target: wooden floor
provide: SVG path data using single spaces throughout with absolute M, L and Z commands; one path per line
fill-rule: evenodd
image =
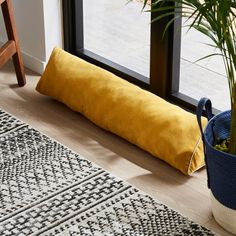
M 230 235 L 214 222 L 211 212 L 209 192 L 206 186 L 206 174 L 204 169 L 200 170 L 191 177 L 185 176 L 168 165 L 120 138 L 99 128 L 77 113 L 70 110 L 65 106 L 51 99 L 37 93 L 35 89 L 39 76 L 28 70 L 27 71 L 27 85 L 20 89 L 16 84 L 16 78 L 10 61 L 0 72 L 0 92 L 1 96 L 0 103 L 0 107 L 6 111 L 14 115 L 51 137 L 57 140 L 113 174 L 119 177 L 152 196 L 159 201 L 174 209 L 193 220 L 224 236 Z

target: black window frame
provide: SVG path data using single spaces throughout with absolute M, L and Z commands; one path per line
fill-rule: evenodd
M 179 92 L 180 68 L 181 40 L 181 18 L 179 18 L 170 26 L 168 31 L 163 39 L 163 32 L 169 19 L 165 18 L 151 24 L 151 33 L 150 42 L 151 46 L 150 51 L 150 82 L 149 84 L 142 82 L 146 79 L 144 76 L 100 56 L 84 48 L 83 25 L 83 0 L 62 0 L 63 8 L 64 36 L 64 49 L 69 52 L 85 60 L 103 68 L 151 92 L 173 103 L 181 106 L 187 110 L 195 112 L 198 101 L 197 100 Z M 151 13 L 151 19 L 157 16 L 153 13 Z M 216 109 L 213 113 L 219 113 Z

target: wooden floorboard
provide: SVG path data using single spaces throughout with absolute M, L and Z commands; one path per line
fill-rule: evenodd
M 40 94 L 35 91 L 36 84 L 40 76 L 35 74 L 27 69 L 27 83 L 25 87 L 18 87 L 15 76 L 13 67 L 11 62 L 6 64 L 0 72 L 0 92 L 1 96 L 0 103 L 0 107 L 21 119 L 47 135 L 57 140 L 115 175 L 125 180 L 139 189 L 149 194 L 159 201 L 174 209 L 193 220 L 224 236 L 230 235 L 214 222 L 211 212 L 209 191 L 206 186 L 206 176 L 205 169 L 200 170 L 191 177 L 187 177 L 163 162 L 157 159 L 131 144 L 116 136 L 99 128 L 79 114 L 72 111 L 62 104 Z

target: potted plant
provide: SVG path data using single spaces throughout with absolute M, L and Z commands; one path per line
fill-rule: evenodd
M 219 53 L 208 55 L 204 58 L 215 55 L 221 55 L 223 59 L 227 76 L 231 101 L 231 110 L 223 112 L 213 117 L 212 118 L 211 104 L 210 100 L 205 98 L 201 99 L 198 105 L 197 112 L 197 116 L 203 140 L 208 179 L 208 185 L 211 190 L 212 196 L 212 208 L 213 214 L 217 222 L 227 230 L 236 234 L 236 84 L 235 80 L 236 66 L 236 4 L 235 0 L 152 0 L 151 7 L 151 11 L 157 14 L 153 21 L 168 17 L 168 20 L 165 28 L 163 34 L 167 31 L 168 27 L 178 18 L 184 16 L 189 23 L 187 27 L 195 29 L 208 37 L 212 42 L 211 46 L 217 49 Z M 204 131 L 201 124 L 201 116 L 204 107 L 206 110 L 207 117 L 209 121 Z M 148 0 L 144 0 L 144 8 L 148 2 Z

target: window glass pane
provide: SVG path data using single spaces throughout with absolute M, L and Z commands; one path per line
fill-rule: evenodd
M 181 54 L 180 83 L 180 92 L 194 98 L 198 100 L 202 97 L 206 97 L 210 98 L 212 102 L 214 107 L 219 110 L 226 110 L 230 108 L 229 90 L 228 87 L 227 78 L 225 74 L 224 64 L 222 58 L 219 56 L 214 56 L 203 60 L 197 61 L 201 58 L 213 53 L 219 53 L 215 50 L 216 49 L 206 44 L 212 44 L 212 41 L 202 34 L 196 30 L 192 29 L 187 32 L 188 28 L 183 26 L 182 31 Z M 183 23 L 186 20 L 183 18 Z
M 143 2 L 138 0 L 129 2 L 126 0 L 83 0 L 84 14 L 84 48 L 103 57 L 138 73 L 147 77 L 149 77 L 150 51 L 150 13 L 142 12 Z

